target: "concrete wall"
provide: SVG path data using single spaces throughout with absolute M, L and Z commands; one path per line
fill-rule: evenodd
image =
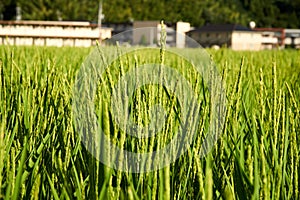
M 191 28 L 190 23 L 184 22 L 177 22 L 176 25 L 176 47 L 179 48 L 183 48 L 185 47 L 186 37 L 185 33 L 189 31 L 190 31 Z

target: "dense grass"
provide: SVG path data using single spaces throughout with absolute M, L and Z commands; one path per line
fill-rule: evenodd
M 226 121 L 223 133 L 212 151 L 204 158 L 199 158 L 199 151 L 203 137 L 201 130 L 206 130 L 206 110 L 208 103 L 203 105 L 203 111 L 196 139 L 190 149 L 174 163 L 167 167 L 158 171 L 139 174 L 117 171 L 109 168 L 98 161 L 84 148 L 74 127 L 72 111 L 72 92 L 78 68 L 92 49 L 74 48 L 56 48 L 0 46 L 0 199 L 97 199 L 111 199 L 115 198 L 130 199 L 257 199 L 299 199 L 299 156 L 300 142 L 297 134 L 300 128 L 300 51 L 291 51 L 234 52 L 224 49 L 218 51 L 208 50 L 220 70 L 227 87 L 227 108 Z M 136 145 L 131 144 L 129 140 L 137 142 L 134 138 L 126 137 L 117 130 L 111 118 L 109 108 L 101 98 L 102 92 L 98 91 L 98 100 L 97 113 L 103 127 L 107 133 L 115 133 L 112 138 L 122 140 L 120 144 L 133 151 L 146 151 L 149 145 L 159 147 L 162 143 L 154 145 L 149 141 L 143 141 L 142 149 L 134 149 Z M 146 113 L 148 104 L 157 100 L 147 100 L 160 90 L 149 86 L 136 91 L 132 101 L 138 103 L 132 106 L 132 113 Z M 172 94 L 169 103 L 165 102 L 164 107 L 176 107 Z M 142 117 L 141 125 L 147 123 L 147 114 L 134 119 L 139 122 Z M 191 73 L 186 75 L 192 81 L 198 78 Z M 132 62 L 143 62 L 140 54 Z M 111 84 L 105 77 L 99 85 L 106 83 Z M 167 141 L 171 138 L 164 137 L 158 141 Z M 127 70 L 127 63 L 122 63 L 123 69 Z M 113 71 L 105 74 L 114 76 Z M 142 93 L 149 90 L 151 95 Z M 168 95 L 161 94 L 165 100 Z M 139 105 L 142 97 L 144 103 Z M 208 92 L 203 92 L 203 98 Z M 197 89 L 197 84 L 192 88 Z

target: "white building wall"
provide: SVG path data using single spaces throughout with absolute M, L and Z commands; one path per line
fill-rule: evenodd
M 100 32 L 98 27 L 94 26 L 90 26 L 89 24 L 65 22 L 61 23 L 57 22 L 35 21 L 22 21 L 18 25 L 18 22 L 14 23 L 0 24 L 0 44 L 21 45 L 38 45 L 61 46 L 85 46 L 83 47 L 91 46 L 94 42 L 92 41 L 98 40 L 100 36 Z M 112 28 L 101 28 L 101 39 L 111 38 L 112 34 Z
M 232 34 L 231 48 L 234 50 L 261 50 L 262 48 L 262 37 L 261 33 L 255 32 L 248 32 L 234 31 Z
M 190 23 L 186 22 L 177 22 L 176 27 L 176 47 L 179 48 L 184 48 L 185 46 L 185 39 L 186 41 L 185 33 L 189 31 L 190 31 L 191 28 Z

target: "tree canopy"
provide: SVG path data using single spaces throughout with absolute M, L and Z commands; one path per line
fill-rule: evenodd
M 188 21 L 194 26 L 200 26 L 210 23 L 236 23 L 244 25 L 248 25 L 250 21 L 255 21 L 259 27 L 275 27 L 300 28 L 300 0 L 200 0 L 114 0 L 103 0 L 103 14 L 105 15 L 104 22 L 115 23 L 130 22 L 136 20 L 159 20 L 163 19 L 169 22 L 184 21 Z M 98 18 L 98 12 L 99 0 L 36 0 L 32 1 L 24 0 L 0 0 L 0 11 L 2 19 L 9 19 L 13 20 L 15 17 L 15 9 L 11 8 L 21 7 L 22 11 L 22 19 L 39 20 L 86 20 L 96 22 Z

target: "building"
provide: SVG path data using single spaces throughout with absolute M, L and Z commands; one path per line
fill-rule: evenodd
M 262 49 L 281 49 L 285 48 L 285 32 L 283 28 L 256 28 L 253 30 L 255 30 L 261 33 L 262 35 Z
M 112 34 L 112 29 L 101 27 L 101 34 L 98 26 L 94 24 L 90 24 L 89 22 L 58 21 L 0 21 L 0 44 L 19 45 L 30 45 L 53 46 L 81 46 L 88 47 L 96 44 L 96 41 L 100 39 L 100 34 L 102 40 L 107 38 L 111 38 Z
M 155 46 L 159 45 L 160 38 L 162 29 L 161 24 L 159 21 L 135 21 L 133 24 L 133 45 L 140 45 Z M 185 22 L 178 22 L 175 24 L 171 24 L 167 23 L 166 26 L 166 45 L 170 47 L 184 48 L 186 45 L 186 40 L 185 33 L 189 31 L 190 31 L 191 28 L 189 23 Z
M 210 24 L 197 29 L 191 30 L 186 34 L 195 40 L 204 47 L 211 47 L 215 46 L 222 47 L 226 47 L 230 48 L 234 50 L 260 50 L 262 42 L 262 37 L 261 33 L 253 30 L 247 27 L 235 24 L 224 24 L 216 25 Z
M 262 36 L 262 49 L 283 49 L 287 47 L 294 48 L 300 48 L 300 29 L 294 29 L 274 28 L 255 28 L 255 30 L 261 32 Z
M 135 21 L 133 24 L 133 39 L 132 44 L 135 45 L 145 45 L 152 46 L 157 44 L 159 36 L 158 34 L 160 22 L 158 21 Z
M 118 42 L 122 44 L 126 43 L 129 44 L 132 40 L 132 33 L 133 23 L 131 22 L 127 22 L 129 23 L 103 23 L 102 25 L 108 28 L 111 28 L 112 30 L 112 34 L 114 37 L 114 39 L 120 41 Z
M 190 23 L 186 22 L 177 22 L 176 25 L 176 47 L 179 48 L 183 48 L 188 45 L 187 43 L 186 36 L 185 38 L 187 31 L 188 33 L 191 29 Z
M 284 40 L 284 44 L 287 46 L 294 48 L 300 49 L 300 29 L 284 29 L 285 36 Z

